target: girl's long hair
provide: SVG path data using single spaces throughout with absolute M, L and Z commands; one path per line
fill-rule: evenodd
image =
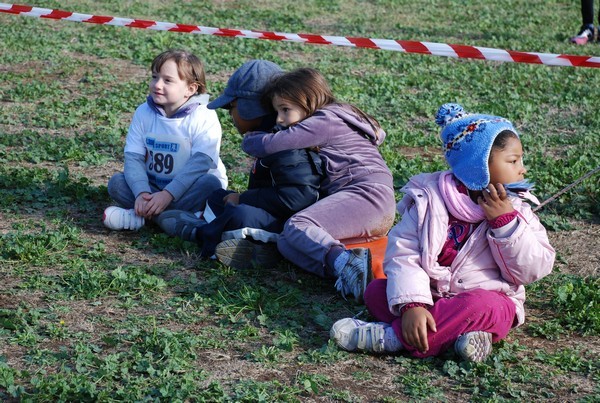
M 301 68 L 276 76 L 269 84 L 263 94 L 263 103 L 271 109 L 274 96 L 278 96 L 300 107 L 309 117 L 315 113 L 315 111 L 331 104 L 341 104 L 335 98 L 324 76 L 318 71 L 312 68 Z M 376 119 L 353 105 L 345 104 L 349 106 L 355 113 L 370 124 L 373 128 L 376 134 L 382 128 Z

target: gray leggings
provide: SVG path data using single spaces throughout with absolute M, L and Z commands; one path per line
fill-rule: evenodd
M 341 190 L 322 199 L 292 216 L 286 223 L 277 245 L 280 252 L 284 257 L 301 268 L 321 277 L 329 277 L 333 275 L 331 268 L 327 268 L 325 264 L 327 252 L 334 246 L 342 246 L 346 243 L 359 243 L 374 240 L 385 236 L 393 224 L 395 215 L 395 205 L 394 190 L 389 186 L 377 183 L 362 182 L 357 184 L 347 185 Z
M 223 188 L 219 178 L 211 174 L 206 174 L 199 177 L 182 197 L 177 200 L 172 202 L 167 208 L 167 210 L 183 210 L 193 212 L 204 210 L 207 198 L 213 191 Z M 121 207 L 129 209 L 135 208 L 134 207 L 136 197 L 132 192 L 126 181 L 123 173 L 117 173 L 111 177 L 108 183 L 108 192 L 112 199 L 116 201 Z M 160 191 L 156 186 L 150 185 L 152 193 Z

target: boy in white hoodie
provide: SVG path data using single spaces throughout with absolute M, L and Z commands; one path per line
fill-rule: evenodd
M 149 87 L 150 92 L 146 101 L 136 109 L 126 137 L 124 171 L 113 175 L 108 184 L 108 193 L 120 206 L 110 206 L 104 211 L 103 221 L 105 226 L 113 230 L 139 230 L 147 220 L 155 217 L 165 210 L 176 209 L 196 212 L 204 206 L 207 198 L 213 191 L 227 186 L 226 170 L 219 156 L 222 132 L 218 118 L 215 112 L 207 108 L 208 98 L 203 63 L 194 55 L 184 50 L 168 50 L 157 56 L 151 64 L 152 76 Z

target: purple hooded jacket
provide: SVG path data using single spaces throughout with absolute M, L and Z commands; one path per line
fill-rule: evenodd
M 263 157 L 284 150 L 318 147 L 319 154 L 324 163 L 326 173 L 326 177 L 321 184 L 321 192 L 325 195 L 333 194 L 343 187 L 356 182 L 368 181 L 372 183 L 381 183 L 393 187 L 393 177 L 377 147 L 382 143 L 386 135 L 383 130 L 374 128 L 348 105 L 344 104 L 332 104 L 316 111 L 313 115 L 294 125 L 277 133 L 251 132 L 245 135 L 242 144 L 242 149 L 247 153 L 256 157 Z

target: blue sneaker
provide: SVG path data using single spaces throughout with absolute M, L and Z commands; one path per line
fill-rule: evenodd
M 154 221 L 164 232 L 171 236 L 178 237 L 191 242 L 196 242 L 196 233 L 199 228 L 207 224 L 205 220 L 199 218 L 193 213 L 188 211 L 174 210 L 167 210 L 157 216 Z
M 367 248 L 355 248 L 344 252 L 349 254 L 347 260 L 343 266 L 336 270 L 337 280 L 335 284 L 336 290 L 340 292 L 345 300 L 347 295 L 352 294 L 357 302 L 362 303 L 364 292 L 368 283 L 372 279 L 371 262 L 371 251 Z

